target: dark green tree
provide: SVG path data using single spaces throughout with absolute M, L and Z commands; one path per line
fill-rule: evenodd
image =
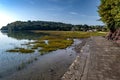
M 98 8 L 99 9 L 98 12 L 101 18 L 100 20 L 104 22 L 112 33 L 115 32 L 119 27 L 120 29 L 120 0 L 100 0 L 101 2 Z
M 101 18 L 100 20 L 104 22 L 110 31 L 109 35 L 108 36 L 108 37 L 113 38 L 116 34 L 113 33 L 117 33 L 116 32 L 120 27 L 120 0 L 100 0 L 101 3 L 100 4 L 98 8 L 98 12 Z M 112 35 L 114 34 L 114 36 Z
M 1 30 L 15 31 L 19 31 L 32 30 L 53 30 L 57 31 L 55 30 L 60 31 L 70 31 L 74 29 L 74 31 L 87 31 L 91 30 L 96 29 L 99 31 L 99 29 L 103 28 L 103 26 L 93 26 L 95 27 L 88 25 L 84 24 L 86 25 L 77 25 L 67 24 L 59 22 L 55 22 L 45 21 L 26 21 L 28 22 L 22 21 L 15 21 L 17 22 L 13 22 L 9 24 L 7 24 L 7 25 L 2 27 Z

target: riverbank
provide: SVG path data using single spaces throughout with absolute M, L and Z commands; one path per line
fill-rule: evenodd
M 109 41 L 102 37 L 91 37 L 87 42 L 83 48 L 82 47 L 81 52 L 74 62 L 72 64 L 69 69 L 64 75 L 62 78 L 62 80 L 119 80 L 120 78 L 120 69 L 119 71 L 120 63 L 120 46 L 117 44 L 111 41 Z

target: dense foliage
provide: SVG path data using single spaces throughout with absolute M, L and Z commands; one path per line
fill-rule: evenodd
M 96 28 L 97 31 L 106 30 L 103 26 L 95 26 L 81 25 L 77 25 L 67 24 L 59 22 L 55 22 L 41 21 L 29 21 L 25 22 L 21 21 L 17 21 L 9 24 L 7 24 L 7 26 L 2 27 L 2 30 L 16 31 L 27 30 L 50 30 L 65 31 L 82 31 L 95 30 Z
M 100 0 L 101 2 L 100 6 L 97 8 L 99 9 L 98 12 L 100 16 L 102 21 L 107 25 L 111 32 L 117 31 L 115 30 L 119 28 L 120 28 L 120 0 Z

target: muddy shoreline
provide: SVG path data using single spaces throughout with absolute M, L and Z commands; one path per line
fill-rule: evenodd
M 85 43 L 86 43 L 86 39 L 75 39 L 74 42 L 75 43 L 71 46 L 65 49 L 54 51 L 48 54 L 44 55 L 43 56 L 38 58 L 38 60 L 28 65 L 28 66 L 21 70 L 16 72 L 15 73 L 10 75 L 0 79 L 3 80 L 60 80 L 61 78 L 68 69 L 69 67 L 75 59 L 76 57 L 80 52 L 80 50 Z

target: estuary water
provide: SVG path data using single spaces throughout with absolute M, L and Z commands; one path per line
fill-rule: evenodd
M 18 53 L 6 52 L 6 50 L 13 49 L 16 47 L 28 47 L 20 44 L 25 44 L 29 42 L 31 42 L 41 37 L 49 34 L 38 33 L 26 32 L 14 32 L 0 31 L 0 80 L 59 80 L 62 75 L 66 72 L 68 68 L 74 60 L 76 58 L 77 54 L 74 50 L 74 46 L 77 44 L 79 44 L 83 41 L 75 39 L 74 40 L 74 44 L 71 46 L 65 49 L 54 51 L 44 55 L 41 55 L 37 52 L 25 54 L 21 53 Z M 23 64 L 25 64 L 25 66 L 24 68 L 19 70 L 19 66 Z M 30 64 L 27 64 L 28 61 L 34 61 Z M 34 59 L 38 58 L 37 59 L 37 60 Z M 53 75 L 54 73 L 54 77 Z M 31 74 L 32 73 L 34 74 Z
M 21 37 L 19 32 L 19 35 L 18 33 L 14 33 L 0 32 L 0 77 L 4 77 L 5 76 L 13 73 L 18 68 L 20 64 L 25 62 L 29 60 L 30 59 L 31 59 L 35 57 L 39 55 L 35 54 L 27 54 L 13 53 L 6 52 L 6 50 L 13 49 L 16 47 L 24 47 L 24 46 L 20 44 L 25 44 L 25 43 L 33 41 L 34 40 L 30 39 L 32 40 L 24 38 L 25 35 L 28 36 L 25 34 L 21 34 Z

